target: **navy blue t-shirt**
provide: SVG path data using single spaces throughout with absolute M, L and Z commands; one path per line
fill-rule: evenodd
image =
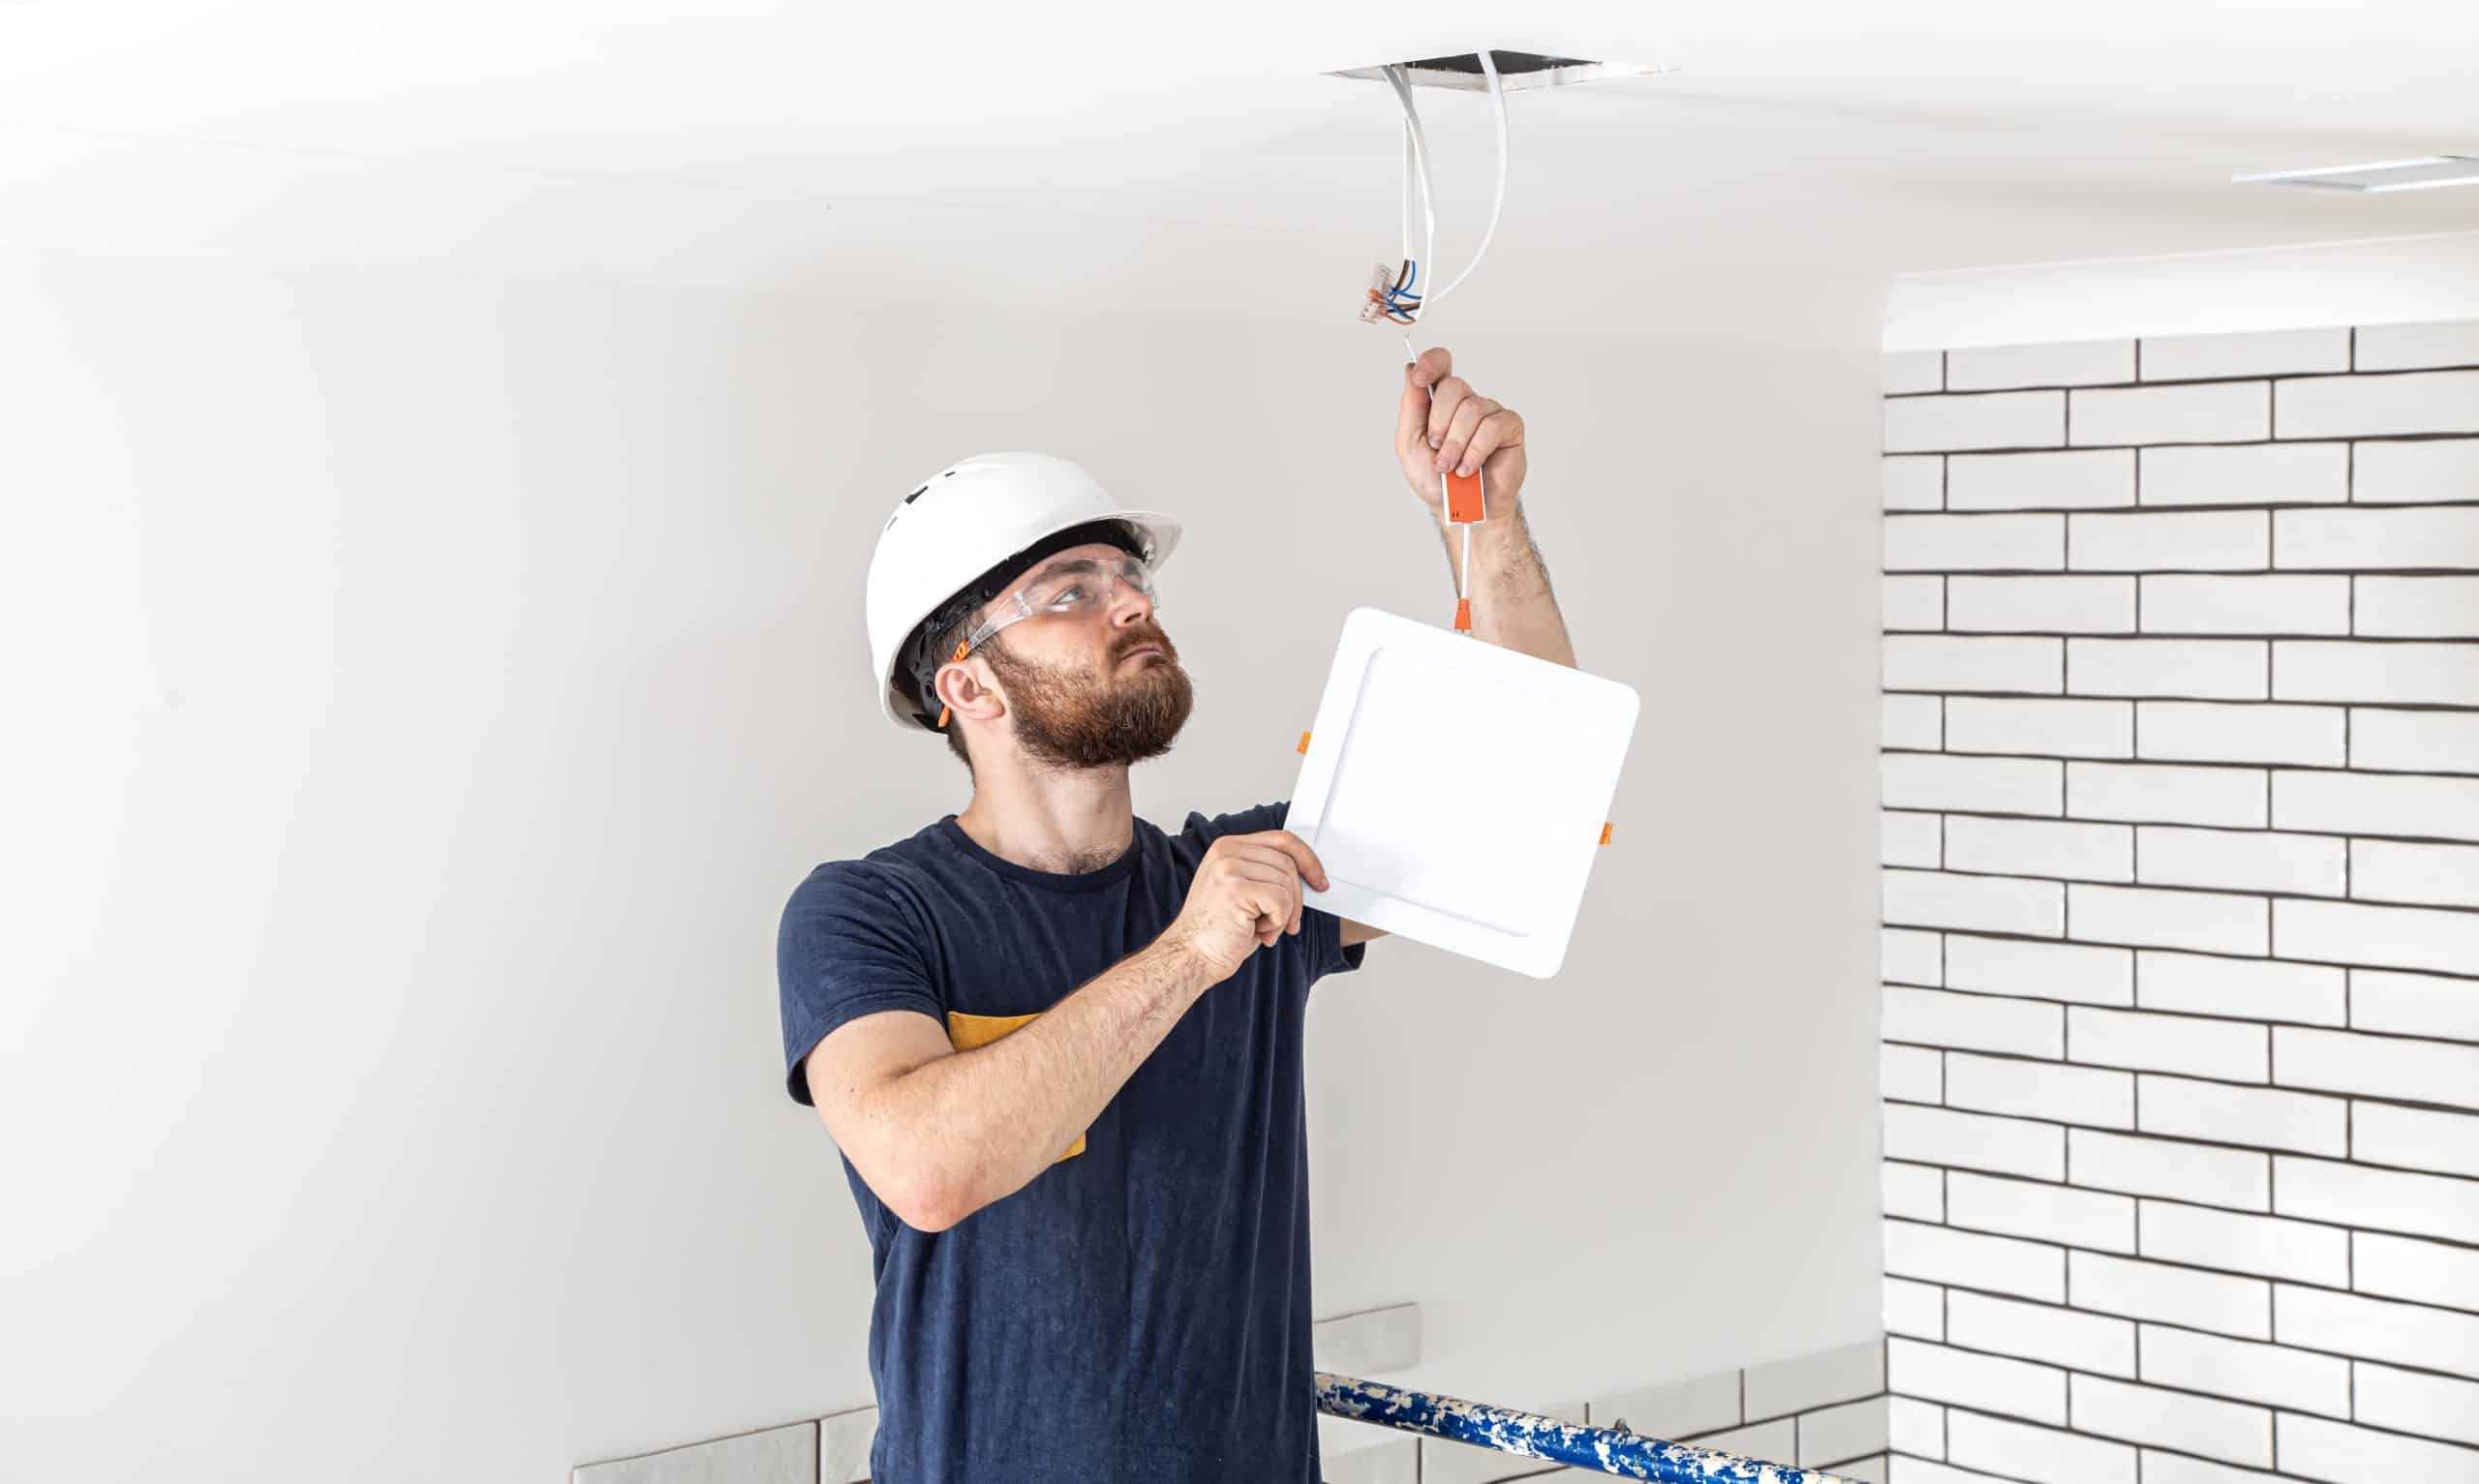
M 1086 1129 L 1082 1145 L 1013 1193 L 937 1233 L 911 1228 L 879 1201 L 846 1159 L 842 1166 L 872 1244 L 875 1291 L 868 1350 L 879 1410 L 871 1469 L 874 1484 L 1127 1480 L 1157 1484 L 1313 1484 L 1317 1477 L 1301 1033 L 1309 985 L 1322 975 L 1359 968 L 1365 946 L 1340 947 L 1338 917 L 1307 907 L 1301 932 L 1256 950 L 1236 974 L 1206 990 Z M 1284 801 L 1210 819 L 1192 812 L 1176 837 L 1138 817 L 1127 852 L 1086 874 L 1037 871 L 987 852 L 948 815 L 903 841 L 813 869 L 788 899 L 779 933 L 780 995 L 790 1096 L 811 1103 L 802 1062 L 825 1035 L 860 1015 L 905 1009 L 933 1016 L 955 1040 L 1039 1013 L 1150 942 L 1178 916 L 1198 863 L 1215 837 L 1281 828 Z

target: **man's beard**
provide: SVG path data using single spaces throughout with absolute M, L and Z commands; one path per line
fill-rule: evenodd
M 1002 635 L 984 651 L 1007 694 L 1017 742 L 1027 757 L 1060 769 L 1081 770 L 1136 763 L 1167 752 L 1194 705 L 1192 685 L 1166 635 L 1156 628 L 1129 634 L 1116 643 L 1101 674 L 1030 661 L 1008 651 Z M 1127 652 L 1149 643 L 1161 647 L 1156 657 L 1126 662 Z

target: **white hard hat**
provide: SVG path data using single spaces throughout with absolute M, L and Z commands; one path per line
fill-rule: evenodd
M 1093 521 L 1120 521 L 1132 527 L 1147 548 L 1141 555 L 1156 569 L 1167 560 L 1180 534 L 1180 523 L 1164 513 L 1124 507 L 1081 467 L 1062 457 L 1032 451 L 1001 451 L 975 455 L 938 471 L 903 499 L 882 529 L 867 576 L 866 603 L 869 643 L 882 709 L 891 722 L 907 731 L 934 726 L 934 715 L 924 715 L 903 653 L 916 628 L 969 585 L 1046 537 Z

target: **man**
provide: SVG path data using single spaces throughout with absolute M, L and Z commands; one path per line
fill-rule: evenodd
M 778 944 L 789 1095 L 814 1106 L 837 1145 L 872 1246 L 875 1294 L 868 1349 L 880 1412 L 871 1472 L 877 1484 L 1062 1480 L 1193 1484 L 1306 1484 L 1317 1479 L 1301 1033 L 1310 983 L 1357 967 L 1376 930 L 1302 906 L 1301 881 L 1329 885 L 1315 853 L 1279 825 L 1283 801 L 1186 824 L 1177 836 L 1132 815 L 1128 765 L 1167 751 L 1191 710 L 1191 683 L 1155 614 L 1153 573 L 1178 541 L 1177 522 L 1118 504 L 1066 460 L 1015 452 L 965 460 L 908 495 L 882 531 L 868 582 L 872 652 L 887 715 L 905 729 L 944 730 L 974 781 L 968 807 L 861 859 L 818 865 L 787 901 Z M 1518 502 L 1526 469 L 1521 418 L 1453 375 L 1447 349 L 1434 347 L 1406 368 L 1394 442 L 1406 479 L 1441 525 L 1440 471 L 1482 468 L 1490 506 L 1470 546 L 1477 636 L 1572 665 L 1573 651 Z

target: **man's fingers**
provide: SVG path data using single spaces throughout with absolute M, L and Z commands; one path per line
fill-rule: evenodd
M 1423 454 L 1427 452 L 1425 438 L 1429 407 L 1429 394 L 1424 384 L 1417 380 L 1418 364 L 1407 364 L 1398 413 L 1396 443 L 1399 455 L 1408 459 L 1417 452 Z
M 1298 875 L 1288 860 L 1278 856 L 1271 860 L 1235 859 L 1232 869 L 1236 876 L 1250 884 L 1240 893 L 1242 903 L 1260 917 L 1260 931 L 1267 921 L 1284 924 L 1285 930 L 1296 930 L 1302 906 L 1298 888 Z
M 1448 377 L 1433 385 L 1425 437 L 1428 444 L 1433 450 L 1439 448 L 1449 434 L 1456 412 L 1473 394 L 1469 383 L 1459 378 Z
M 1286 829 L 1241 837 L 1249 842 L 1251 849 L 1269 850 L 1277 854 L 1319 891 L 1330 890 L 1331 884 L 1320 859 L 1306 841 Z

